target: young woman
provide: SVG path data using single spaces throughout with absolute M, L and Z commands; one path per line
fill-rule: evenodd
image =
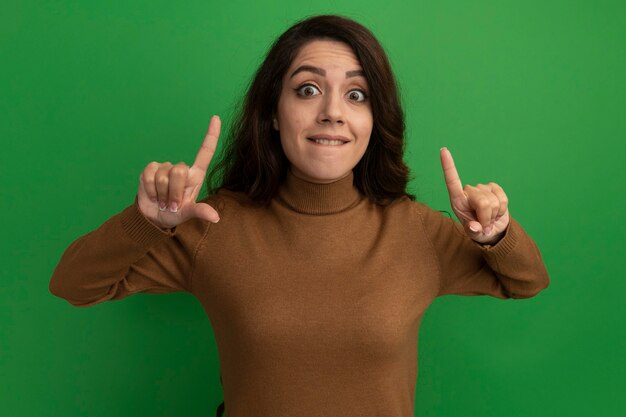
M 417 346 L 420 321 L 433 298 L 447 294 L 486 295 L 502 298 L 530 298 L 548 286 L 549 278 L 536 245 L 509 213 L 506 193 L 495 183 L 462 186 L 449 150 L 440 150 L 445 183 L 458 223 L 419 202 L 406 191 L 409 170 L 403 161 L 404 119 L 393 75 L 385 53 L 370 31 L 354 21 L 337 16 L 316 16 L 297 23 L 278 38 L 253 79 L 239 118 L 235 122 L 224 155 L 209 175 L 209 196 L 197 201 L 220 135 L 220 119 L 214 115 L 193 165 L 150 162 L 142 171 L 136 202 L 69 246 L 49 282 L 51 292 L 83 308 L 136 293 L 192 292 L 201 302 L 213 326 L 218 347 L 227 417 L 272 416 L 413 416 L 417 366 Z

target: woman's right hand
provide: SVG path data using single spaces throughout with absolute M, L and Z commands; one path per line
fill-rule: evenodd
M 218 116 L 213 116 L 210 121 L 207 133 L 195 159 L 194 164 L 190 167 L 183 162 L 173 165 L 169 162 L 162 163 L 152 162 L 146 166 L 140 176 L 138 195 L 138 205 L 144 216 L 163 229 L 172 228 L 192 218 L 199 218 L 215 223 L 220 219 L 217 211 L 209 205 L 204 203 L 196 203 L 197 197 L 204 182 L 208 167 L 215 152 L 220 131 L 221 122 Z

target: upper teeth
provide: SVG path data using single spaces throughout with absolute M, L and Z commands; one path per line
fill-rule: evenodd
M 328 145 L 340 145 L 344 143 L 343 141 L 339 140 L 318 139 L 313 139 L 316 143 Z

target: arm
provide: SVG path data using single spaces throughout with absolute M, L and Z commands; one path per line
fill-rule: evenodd
M 451 294 L 458 295 L 489 295 L 499 298 L 528 298 L 534 296 L 549 285 L 549 277 L 539 251 L 534 242 L 517 221 L 511 218 L 502 238 L 494 245 L 482 245 L 474 241 L 467 236 L 461 224 L 420 203 L 419 211 L 427 237 L 431 242 L 440 267 L 440 279 L 439 296 Z
M 440 154 L 443 171 L 452 209 L 461 223 L 460 224 L 421 204 L 422 221 L 427 234 L 432 242 L 440 268 L 440 282 L 439 295 L 453 294 L 464 295 L 491 295 L 498 298 L 530 298 L 549 285 L 549 278 L 537 246 L 521 227 L 518 222 L 511 218 L 508 208 L 508 198 L 502 187 L 495 183 L 462 186 L 453 158 L 447 148 L 441 148 Z
M 67 248 L 54 272 L 48 288 L 53 294 L 65 299 L 75 306 L 87 307 L 108 300 L 118 300 L 134 293 L 162 293 L 180 291 L 192 291 L 191 277 L 195 255 L 211 223 L 219 221 L 219 216 L 215 209 L 205 202 L 196 203 L 207 169 L 215 151 L 220 131 L 221 122 L 218 116 L 212 116 L 207 132 L 193 165 L 151 162 L 143 170 L 135 203 L 111 218 L 97 229 L 78 239 Z
M 53 273 L 49 286 L 51 293 L 66 300 L 76 307 L 88 307 L 109 300 L 119 300 L 135 293 L 165 293 L 181 291 L 192 292 L 190 276 L 196 251 L 211 223 L 194 219 L 170 229 L 163 230 L 149 220 L 141 213 L 135 199 L 135 203 L 109 219 L 97 229 L 77 239 L 66 249 Z

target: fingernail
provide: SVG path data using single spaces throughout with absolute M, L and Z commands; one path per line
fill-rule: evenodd
M 170 212 L 176 213 L 178 210 L 178 206 L 176 202 L 172 202 L 170 205 Z
M 447 147 L 444 147 L 440 148 L 440 151 L 444 149 L 447 149 Z
M 487 226 L 484 230 L 486 236 L 489 236 L 490 235 L 492 231 L 492 227 L 491 226 Z
M 217 219 L 212 222 L 215 223 L 219 222 L 220 218 L 218 216 Z
M 478 228 L 477 230 L 474 226 L 469 226 L 470 230 L 472 230 L 474 232 L 478 232 Z
M 166 205 L 164 201 L 160 201 L 159 204 L 159 210 L 161 211 L 165 211 L 166 207 Z

